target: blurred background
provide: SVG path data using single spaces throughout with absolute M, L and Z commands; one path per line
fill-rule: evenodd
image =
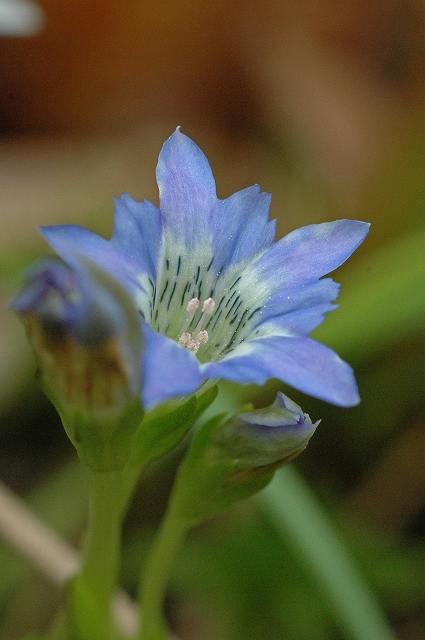
M 421 640 L 425 637 L 425 340 L 425 3 L 421 0 L 318 1 L 303 0 L 139 2 L 41 0 L 36 9 L 1 27 L 4 0 L 0 5 L 0 190 L 1 196 L 0 273 L 0 473 L 2 479 L 70 542 L 77 544 L 86 518 L 84 477 L 55 413 L 36 385 L 34 362 L 21 327 L 6 307 L 30 261 L 47 251 L 36 230 L 38 224 L 78 223 L 108 235 L 112 227 L 112 196 L 125 192 L 158 201 L 153 171 L 161 145 L 178 124 L 208 153 L 222 198 L 256 181 L 273 194 L 272 216 L 277 218 L 279 235 L 305 224 L 350 217 L 373 222 L 370 235 L 355 257 L 334 276 L 343 284 L 339 308 L 315 334 L 355 367 L 362 397 L 361 406 L 347 411 L 289 392 L 315 418 L 322 417 L 321 428 L 295 467 L 326 514 L 370 591 L 374 593 L 398 639 Z M 182 640 L 337 640 L 357 637 L 345 628 L 311 567 L 281 524 L 288 516 L 283 496 L 280 519 L 258 498 L 193 531 L 175 566 L 167 602 L 168 620 Z M 34 630 L 45 630 L 63 596 L 5 545 L 0 543 L 0 639 L 14 640 Z M 126 527 L 122 584 L 134 595 L 139 567 L 162 513 L 179 457 L 178 452 L 152 469 L 136 496 Z M 244 389 L 243 396 L 259 405 L 269 402 L 279 385 L 272 383 L 263 389 Z M 223 395 L 231 401 L 233 390 L 226 386 Z M 310 530 L 314 554 L 315 527 L 312 521 Z

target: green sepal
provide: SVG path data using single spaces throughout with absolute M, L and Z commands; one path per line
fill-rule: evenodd
M 217 396 L 217 387 L 215 386 L 198 395 L 194 395 L 182 402 L 170 402 L 163 404 L 146 415 L 135 436 L 132 446 L 130 461 L 130 465 L 142 465 L 157 459 L 178 445 L 206 409 L 210 406 Z
M 216 439 L 228 417 L 224 413 L 213 417 L 204 424 L 195 435 L 184 460 L 179 470 L 173 492 L 171 506 L 173 513 L 189 522 L 193 525 L 211 517 L 228 508 L 235 503 L 251 496 L 265 487 L 273 477 L 276 466 L 261 467 L 249 472 L 241 473 L 238 460 L 224 457 L 220 448 L 216 446 Z
M 128 461 L 137 429 L 143 418 L 143 411 L 139 400 L 135 399 L 115 414 L 106 414 L 89 415 L 75 408 L 67 408 L 55 402 L 56 407 L 67 435 L 76 449 L 80 459 L 94 471 L 106 471 L 122 468 Z

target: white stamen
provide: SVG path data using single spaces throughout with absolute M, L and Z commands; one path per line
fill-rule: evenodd
M 212 315 L 214 311 L 215 307 L 215 302 L 213 298 L 209 297 L 203 302 L 202 311 L 208 315 Z
M 202 344 L 206 344 L 208 342 L 209 336 L 207 331 L 205 330 L 203 330 L 199 332 L 196 339 L 198 340 L 200 345 Z
M 200 345 L 198 339 L 196 338 L 191 340 L 190 341 L 186 348 L 190 351 L 194 353 L 196 353 L 198 350 Z
M 180 335 L 179 340 L 179 344 L 180 344 L 187 349 L 192 339 L 192 337 L 190 333 L 188 332 L 184 332 Z
M 198 308 L 200 303 L 199 299 L 195 297 L 190 300 L 187 305 L 186 309 L 188 313 L 192 317 L 196 312 Z
M 181 334 L 178 339 L 179 344 L 191 352 L 196 353 L 202 345 L 204 345 L 208 342 L 209 338 L 208 332 L 204 329 L 202 329 L 209 317 L 214 313 L 215 305 L 215 301 L 210 297 L 205 300 L 202 305 L 202 313 L 194 329 L 194 334 L 187 331 L 187 330 L 199 307 L 200 303 L 199 298 L 192 298 L 188 303 L 186 307 L 187 313 L 185 322 Z
M 186 332 L 189 326 L 195 315 L 200 304 L 199 299 L 195 297 L 190 300 L 187 304 L 186 309 L 186 317 L 182 327 L 182 331 Z
M 215 306 L 215 302 L 211 297 L 204 300 L 202 307 L 202 313 L 193 331 L 197 331 L 199 333 L 210 319 L 214 312 Z
M 199 332 L 197 336 L 193 338 L 190 332 L 184 332 L 180 335 L 179 340 L 179 344 L 191 352 L 196 353 L 202 345 L 208 343 L 208 332 L 204 330 Z

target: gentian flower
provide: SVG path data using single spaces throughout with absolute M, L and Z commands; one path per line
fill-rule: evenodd
M 148 201 L 138 202 L 126 194 L 115 200 L 115 229 L 109 241 L 81 227 L 72 225 L 42 227 L 42 233 L 55 252 L 73 269 L 77 269 L 82 259 L 89 259 L 111 273 L 129 292 L 137 306 L 145 339 L 142 399 L 145 409 L 171 398 L 193 393 L 207 380 L 224 379 L 243 384 L 250 383 L 261 384 L 275 377 L 303 392 L 340 406 L 350 406 L 358 404 L 359 398 L 352 369 L 331 350 L 310 338 L 309 333 L 322 322 L 325 313 L 335 308 L 338 286 L 331 278 L 321 278 L 341 265 L 366 237 L 369 225 L 361 221 L 346 220 L 310 225 L 294 231 L 275 243 L 275 222 L 268 219 L 270 197 L 255 184 L 224 199 L 217 198 L 214 178 L 206 157 L 194 142 L 178 130 L 163 144 L 157 167 L 160 202 L 159 209 Z

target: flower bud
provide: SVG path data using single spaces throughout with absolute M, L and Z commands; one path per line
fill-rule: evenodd
M 172 499 L 172 507 L 179 516 L 193 522 L 199 522 L 262 490 L 272 478 L 275 471 L 282 465 L 291 461 L 304 450 L 320 421 L 313 424 L 309 416 L 297 405 L 282 393 L 278 393 L 275 402 L 269 407 L 244 413 L 228 420 L 222 415 L 215 416 L 205 423 L 195 435 L 177 476 Z
M 303 412 L 301 407 L 279 391 L 273 404 L 268 407 L 241 414 L 232 421 L 224 425 L 222 432 L 218 434 L 218 443 L 225 451 L 225 455 L 234 457 L 238 462 L 238 467 L 244 469 L 261 467 L 278 463 L 283 464 L 292 460 L 304 450 L 320 422 L 312 423 L 309 415 Z
M 76 446 L 86 440 L 84 432 L 88 427 L 97 432 L 102 441 L 108 440 L 124 415 L 132 408 L 131 414 L 141 413 L 140 398 L 141 379 L 142 335 L 139 315 L 130 298 L 120 285 L 94 265 L 85 260 L 80 270 L 72 269 L 57 259 L 46 259 L 34 265 L 27 274 L 23 288 L 10 305 L 22 317 L 37 357 L 45 390 L 60 413 L 69 436 Z

